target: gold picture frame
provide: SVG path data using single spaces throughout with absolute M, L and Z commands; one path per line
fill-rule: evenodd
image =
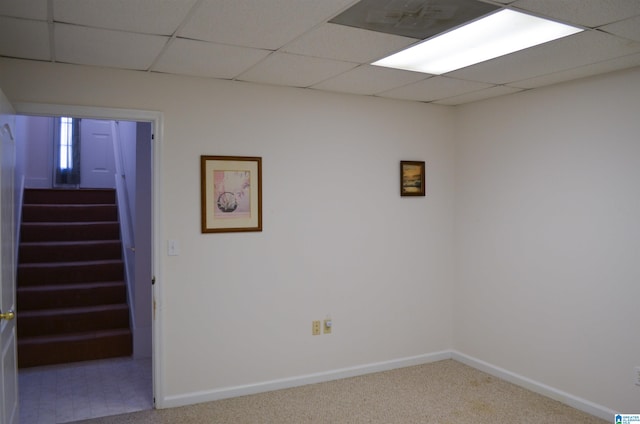
M 245 232 L 262 231 L 262 170 L 261 157 L 225 156 L 203 156 L 201 158 L 201 233 Z
M 425 187 L 425 161 L 400 161 L 400 196 L 425 196 L 426 192 Z

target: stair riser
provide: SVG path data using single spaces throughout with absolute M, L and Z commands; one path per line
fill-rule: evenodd
M 78 190 L 62 189 L 58 190 L 52 189 L 26 189 L 24 193 L 23 204 L 112 204 L 116 203 L 115 190 L 110 189 L 100 190 L 92 190 L 82 189 Z
M 87 282 L 110 281 L 118 281 L 123 280 L 124 271 L 122 261 L 118 261 L 101 264 L 94 264 L 90 263 L 73 265 L 59 265 L 35 266 L 32 264 L 19 264 L 18 269 L 17 278 L 18 286 L 27 286 L 53 284 L 78 283 Z
M 22 215 L 23 222 L 84 222 L 107 221 L 118 221 L 117 210 L 116 205 L 24 205 Z
M 19 256 L 21 263 L 56 262 L 65 262 L 122 259 L 121 245 L 119 241 L 107 241 L 103 242 L 70 244 L 46 245 L 20 245 Z
M 17 291 L 17 305 L 20 310 L 35 310 L 91 306 L 124 303 L 127 301 L 126 287 L 124 283 L 119 284 L 99 287 L 87 287 L 56 289 L 55 286 L 42 288 L 35 291 L 31 290 L 28 291 L 19 289 Z
M 112 329 L 129 327 L 129 312 L 125 304 L 123 307 L 105 310 L 81 312 L 60 312 L 56 313 L 54 309 L 49 313 L 41 315 L 32 316 L 27 313 L 23 313 L 18 319 L 17 326 L 18 338 L 40 336 Z M 74 311 L 70 309 L 67 311 Z
M 23 343 L 18 340 L 18 367 L 22 368 L 101 359 L 125 356 L 130 356 L 132 353 L 132 339 L 131 334 L 123 334 L 104 337 L 92 338 L 88 338 L 84 340 L 66 341 L 53 341 L 33 343 Z
M 98 222 L 100 223 L 58 224 L 23 223 L 21 227 L 21 242 L 54 241 L 75 241 L 98 240 L 119 240 L 120 235 L 118 222 Z

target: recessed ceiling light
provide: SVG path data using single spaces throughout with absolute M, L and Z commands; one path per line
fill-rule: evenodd
M 434 37 L 373 63 L 375 65 L 438 75 L 531 47 L 582 31 L 582 29 L 507 9 L 504 9 L 451 31 Z

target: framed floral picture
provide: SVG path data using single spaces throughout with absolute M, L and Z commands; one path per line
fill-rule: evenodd
M 201 156 L 201 233 L 238 232 L 262 231 L 262 200 L 261 157 L 222 156 Z
M 401 161 L 400 166 L 400 192 L 401 196 L 425 196 L 425 161 Z

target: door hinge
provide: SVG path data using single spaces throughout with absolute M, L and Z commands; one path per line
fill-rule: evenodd
M 155 140 L 155 134 L 152 133 L 151 136 L 151 140 Z
M 154 285 L 155 285 L 156 279 L 154 275 L 151 280 L 151 284 Z

